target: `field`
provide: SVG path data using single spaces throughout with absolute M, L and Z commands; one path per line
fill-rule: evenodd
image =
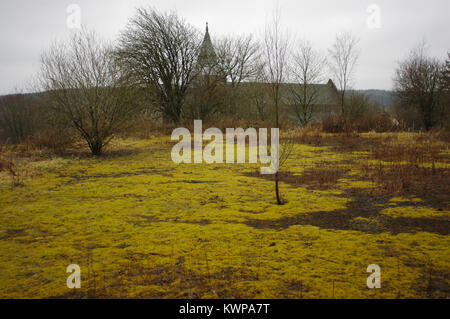
M 174 164 L 169 156 L 173 143 L 166 135 L 144 139 L 116 139 L 103 157 L 91 157 L 81 148 L 59 156 L 46 152 L 17 147 L 2 147 L 3 156 L 14 161 L 15 174 L 0 171 L 0 298 L 246 298 L 450 298 L 450 153 L 448 140 L 433 134 L 403 133 L 328 134 L 310 131 L 295 133 L 293 152 L 281 170 L 281 191 L 285 205 L 275 205 L 273 177 L 259 175 L 256 164 Z M 81 289 L 68 289 L 66 267 L 77 263 L 81 268 Z M 381 289 L 368 289 L 366 283 L 370 263 L 381 266 Z

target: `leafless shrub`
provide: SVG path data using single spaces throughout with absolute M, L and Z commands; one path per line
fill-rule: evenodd
M 45 93 L 46 100 L 50 107 L 70 123 L 87 143 L 93 155 L 100 155 L 104 146 L 108 144 L 115 135 L 126 124 L 126 120 L 140 107 L 138 89 L 131 85 L 129 74 L 122 69 L 113 56 L 111 46 L 101 41 L 94 33 L 83 30 L 79 33 L 75 34 L 69 43 L 57 43 L 42 55 L 41 62 L 40 84 Z

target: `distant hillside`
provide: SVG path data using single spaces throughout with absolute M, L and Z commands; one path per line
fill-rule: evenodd
M 377 103 L 378 103 L 384 106 L 388 106 L 392 105 L 394 97 L 394 93 L 393 91 L 383 90 L 370 89 L 368 90 L 355 90 L 355 92 L 361 93 L 367 95 L 372 102 Z
M 13 97 L 22 96 L 26 98 L 33 98 L 40 97 L 38 96 L 42 93 L 15 93 L 17 94 L 12 94 L 0 95 L 0 101 L 4 99 L 13 98 Z

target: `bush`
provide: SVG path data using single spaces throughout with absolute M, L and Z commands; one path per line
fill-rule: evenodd
M 363 114 L 358 117 L 351 120 L 345 119 L 342 116 L 334 114 L 324 118 L 321 123 L 323 131 L 329 133 L 368 132 L 372 131 L 379 132 L 387 132 L 398 131 L 404 128 L 396 119 L 385 113 L 377 113 L 367 113 Z
M 327 133 L 339 133 L 344 131 L 344 121 L 342 116 L 334 114 L 324 117 L 321 122 L 322 126 L 322 130 Z

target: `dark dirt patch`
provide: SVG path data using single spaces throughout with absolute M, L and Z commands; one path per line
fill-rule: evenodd
M 88 180 L 92 179 L 111 178 L 118 178 L 131 176 L 148 175 L 156 175 L 171 176 L 168 173 L 172 171 L 173 170 L 146 170 L 142 169 L 144 170 L 140 170 L 132 172 L 123 172 L 111 174 L 95 174 L 89 175 L 85 172 L 81 171 L 80 173 L 86 173 L 86 175 L 67 175 L 63 173 L 59 173 L 59 177 L 69 177 L 74 179 L 74 181 L 79 182 Z M 71 182 L 67 182 L 69 183 L 73 182 L 72 180 Z
M 187 220 L 181 221 L 174 221 L 177 222 L 188 224 L 204 225 L 208 225 L 211 224 L 211 221 L 204 219 L 200 219 L 202 220 L 185 221 Z
M 191 184 L 202 184 L 215 183 L 218 181 L 206 181 L 190 180 L 181 180 L 183 181 L 179 181 L 179 182 Z
M 131 216 L 137 218 L 135 219 L 129 220 L 129 222 L 135 225 L 142 226 L 147 226 L 148 224 L 161 222 L 161 221 L 158 217 L 150 215 L 144 215 L 139 214 Z
M 174 181 L 168 181 L 158 183 L 160 184 L 164 184 L 179 183 L 196 184 L 204 184 L 217 183 L 217 181 L 208 181 L 190 180 L 178 180 Z
M 131 224 L 143 227 L 150 225 L 148 224 L 165 222 L 174 223 L 194 224 L 198 225 L 207 225 L 211 224 L 211 221 L 205 219 L 195 220 L 182 220 L 174 219 L 176 220 L 170 219 L 164 220 L 152 215 L 132 215 L 137 219 L 132 219 L 127 222 L 131 223 Z
M 380 214 L 380 211 L 385 208 L 388 202 L 388 197 L 380 196 L 371 196 L 366 194 L 353 191 L 352 200 L 346 209 L 331 211 L 319 211 L 308 213 L 304 213 L 293 216 L 272 220 L 248 219 L 245 224 L 252 227 L 261 229 L 268 228 L 282 230 L 294 225 L 310 225 L 332 230 L 350 230 L 361 231 L 367 233 L 376 233 L 389 232 L 393 234 L 404 233 L 408 233 L 421 231 L 446 235 L 450 234 L 450 219 L 446 218 L 394 218 Z M 362 217 L 362 220 L 354 220 L 358 217 Z
M 249 219 L 245 224 L 255 228 L 264 229 L 269 228 L 282 230 L 294 225 L 310 225 L 319 227 L 324 229 L 335 230 L 354 230 L 372 234 L 385 232 L 389 232 L 393 234 L 406 233 L 412 233 L 420 231 L 446 235 L 450 235 L 450 220 L 443 220 L 427 218 L 395 218 L 385 217 L 379 218 L 366 222 L 356 222 L 352 219 L 358 216 L 346 210 L 337 210 L 330 212 L 316 212 L 305 214 L 300 214 L 290 217 L 286 217 L 275 220 L 267 220 Z
M 425 218 L 412 218 L 400 217 L 396 218 L 382 217 L 387 220 L 384 222 L 390 226 L 391 232 L 395 234 L 400 233 L 407 232 L 422 231 L 431 233 L 435 233 L 443 235 L 450 235 L 450 221 L 447 217 Z

